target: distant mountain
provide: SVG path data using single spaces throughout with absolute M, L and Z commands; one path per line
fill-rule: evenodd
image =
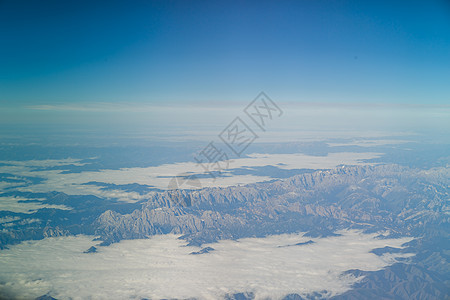
M 182 234 L 189 244 L 198 246 L 222 239 L 234 239 L 246 237 L 261 237 L 267 235 L 302 231 L 311 236 L 328 236 L 340 229 L 361 229 L 367 232 L 389 231 L 389 237 L 413 236 L 417 239 L 410 243 L 407 250 L 417 253 L 412 262 L 395 264 L 381 271 L 358 273 L 366 276 L 353 289 L 335 299 L 444 299 L 450 297 L 449 259 L 449 191 L 450 171 L 447 167 L 424 170 L 409 169 L 395 165 L 342 167 L 331 170 L 299 175 L 284 180 L 224 188 L 207 188 L 200 190 L 174 190 L 155 194 L 139 208 L 128 214 L 123 214 L 109 210 L 100 215 L 94 223 L 95 232 L 105 245 L 125 239 L 145 238 L 151 235 L 169 233 Z M 373 253 L 379 255 L 385 250 L 379 249 Z
M 147 238 L 152 235 L 171 233 L 178 234 L 190 244 L 198 246 L 224 239 L 235 239 L 247 237 L 263 237 L 270 234 L 306 232 L 306 236 L 315 237 L 336 235 L 336 231 L 342 229 L 358 229 L 368 232 L 389 232 L 388 237 L 413 236 L 414 240 L 408 243 L 406 249 L 382 248 L 371 251 L 376 255 L 401 251 L 411 252 L 417 254 L 407 261 L 400 262 L 373 273 L 354 269 L 348 272 L 365 278 L 354 284 L 353 289 L 332 299 L 450 299 L 450 267 L 449 262 L 450 248 L 449 223 L 450 215 L 449 198 L 450 168 L 412 169 L 395 165 L 377 165 L 373 166 L 344 166 L 326 171 L 317 171 L 270 182 L 223 188 L 204 188 L 200 190 L 173 190 L 162 192 L 153 192 L 147 201 L 134 204 L 122 203 L 91 196 L 70 196 L 63 193 L 30 194 L 24 195 L 18 192 L 10 193 L 10 196 L 29 196 L 45 199 L 42 203 L 67 205 L 73 210 L 42 209 L 30 214 L 20 214 L 9 212 L 1 212 L 0 217 L 15 220 L 5 225 L 0 224 L 0 248 L 23 240 L 82 233 L 96 235 L 104 246 L 125 239 Z M 227 297 L 231 299 L 253 299 L 255 295 L 247 290 Z M 321 299 L 327 292 L 311 294 L 306 299 Z M 193 254 L 205 255 L 214 249 L 205 248 Z M 305 299 L 298 294 L 287 295 L 285 299 Z M 86 252 L 95 252 L 93 248 Z
M 124 239 L 144 238 L 150 235 L 168 233 L 184 234 L 184 238 L 196 245 L 225 238 L 237 238 L 295 231 L 307 231 L 313 236 L 326 236 L 338 229 L 349 228 L 358 228 L 371 231 L 390 230 L 392 235 L 412 235 L 419 236 L 425 234 L 432 228 L 440 228 L 449 222 L 448 189 L 449 173 L 448 169 L 437 169 L 425 171 L 412 170 L 393 165 L 382 166 L 346 167 L 295 176 L 285 180 L 278 180 L 273 182 L 223 188 L 208 188 L 193 191 L 185 190 L 174 190 L 155 194 L 138 209 L 129 214 L 122 214 L 109 210 L 100 215 L 95 224 L 96 232 L 106 244 Z

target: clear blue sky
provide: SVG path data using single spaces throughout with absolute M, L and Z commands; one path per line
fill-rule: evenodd
M 38 1 L 2 0 L 0 4 L 0 104 L 7 105 L 102 102 L 162 103 L 249 101 L 262 89 L 278 101 L 390 103 L 445 104 L 450 103 L 450 3 L 441 0 L 421 1 L 201 1 Z

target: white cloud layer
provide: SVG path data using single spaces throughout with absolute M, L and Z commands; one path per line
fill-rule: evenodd
M 7 162 L 11 165 L 0 166 L 0 173 L 8 173 L 19 176 L 39 177 L 46 180 L 36 184 L 30 184 L 24 187 L 17 187 L 17 191 L 28 192 L 43 192 L 58 191 L 74 195 L 93 195 L 104 197 L 118 198 L 123 201 L 134 202 L 146 198 L 138 193 L 115 190 L 103 190 L 98 186 L 84 184 L 93 181 L 120 185 L 137 183 L 144 185 L 148 185 L 161 189 L 167 189 L 169 183 L 173 176 L 190 173 L 205 174 L 204 168 L 193 162 L 166 164 L 150 167 L 123 168 L 116 170 L 107 169 L 96 171 L 88 171 L 77 173 L 63 173 L 65 170 L 37 170 L 36 167 L 51 166 L 61 166 L 69 164 L 76 164 L 77 160 L 68 160 L 59 161 L 39 161 Z M 248 175 L 233 175 L 230 170 L 239 168 L 250 167 L 276 166 L 283 169 L 324 169 L 333 168 L 341 164 L 355 165 L 364 164 L 363 160 L 380 157 L 381 153 L 357 153 L 343 152 L 341 153 L 331 153 L 326 156 L 313 156 L 302 154 L 262 154 L 254 153 L 244 158 L 233 159 L 228 165 L 223 162 L 222 166 L 228 166 L 228 170 L 223 170 L 225 177 L 209 178 L 201 179 L 201 187 L 225 187 L 235 185 L 242 185 L 270 180 L 274 178 L 266 176 Z M 192 186 L 182 186 L 179 188 L 192 188 Z
M 337 143 L 330 142 L 326 143 L 331 147 L 348 146 L 371 147 L 382 146 L 395 145 L 399 145 L 412 142 L 410 140 L 390 139 L 355 139 L 347 142 Z
M 39 202 L 44 199 L 27 198 L 21 197 L 8 196 L 6 197 L 0 197 L 0 211 L 9 211 L 19 213 L 28 213 L 26 214 L 32 213 L 40 209 L 45 208 L 53 208 L 63 210 L 70 210 L 71 208 L 67 206 L 63 205 L 56 205 L 46 204 Z M 19 202 L 21 201 L 28 201 L 26 202 Z M 29 202 L 31 200 L 34 202 Z
M 65 166 L 69 165 L 80 166 L 86 165 L 88 163 L 80 163 L 81 159 L 76 159 L 68 158 L 66 159 L 62 159 L 54 160 L 56 159 L 36 160 L 14 161 L 0 161 L 0 164 L 3 164 L 15 166 L 36 167 L 51 168 L 49 167 Z
M 106 247 L 100 247 L 98 253 L 85 254 L 81 252 L 96 244 L 87 236 L 48 238 L 43 240 L 24 242 L 9 249 L 0 251 L 0 295 L 11 297 L 32 298 L 48 293 L 58 299 L 102 299 L 181 298 L 196 297 L 200 299 L 218 299 L 228 293 L 243 292 L 254 292 L 257 299 L 277 299 L 289 293 L 305 294 L 310 292 L 327 290 L 330 295 L 345 292 L 359 279 L 341 274 L 350 269 L 377 270 L 393 263 L 396 257 L 407 257 L 414 254 L 394 254 L 378 256 L 368 252 L 373 249 L 386 246 L 399 247 L 411 238 L 391 239 L 377 239 L 375 234 L 365 234 L 355 231 L 342 231 L 342 236 L 313 239 L 316 243 L 299 246 L 291 246 L 297 243 L 309 240 L 300 234 L 270 236 L 266 238 L 250 238 L 233 241 L 227 240 L 205 246 L 213 247 L 216 251 L 200 255 L 188 255 L 193 251 L 199 251 L 198 247 L 185 247 L 185 242 L 172 235 L 155 236 L 145 240 L 133 240 L 125 241 Z

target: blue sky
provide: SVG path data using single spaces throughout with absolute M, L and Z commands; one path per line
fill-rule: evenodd
M 280 101 L 298 102 L 447 104 L 450 98 L 450 5 L 443 1 L 430 1 L 380 1 L 145 1 L 141 2 L 93 1 L 0 1 L 0 104 L 7 105 L 82 104 L 89 102 L 109 102 L 154 104 L 169 103 L 173 104 L 205 102 L 222 104 L 228 101 L 249 101 L 262 89 Z

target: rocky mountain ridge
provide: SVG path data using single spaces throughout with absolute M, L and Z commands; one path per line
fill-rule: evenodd
M 168 233 L 183 234 L 185 238 L 196 244 L 217 239 L 250 236 L 259 236 L 267 234 L 263 229 L 278 225 L 277 233 L 302 230 L 325 235 L 330 231 L 345 228 L 362 228 L 368 230 L 389 230 L 395 233 L 409 235 L 424 229 L 425 224 L 440 224 L 449 221 L 448 188 L 448 171 L 440 169 L 419 172 L 394 165 L 343 167 L 328 171 L 318 171 L 313 173 L 298 175 L 285 180 L 224 188 L 207 188 L 200 190 L 174 190 L 155 194 L 138 209 L 129 214 L 121 214 L 110 211 L 105 212 L 96 220 L 96 233 L 107 243 L 132 238 L 144 238 L 149 235 Z M 217 234 L 216 239 L 211 235 L 212 230 Z M 235 237 L 236 230 L 241 233 Z
M 357 228 L 369 232 L 389 232 L 390 237 L 410 236 L 414 237 L 405 250 L 417 254 L 407 261 L 399 262 L 377 272 L 349 271 L 352 275 L 365 277 L 344 294 L 333 297 L 333 299 L 450 299 L 450 249 L 449 223 L 450 219 L 449 196 L 450 168 L 437 168 L 424 171 L 411 169 L 394 165 L 379 165 L 375 166 L 345 166 L 331 170 L 299 175 L 284 180 L 224 188 L 208 188 L 194 191 L 176 190 L 155 194 L 139 208 L 128 214 L 122 214 L 111 211 L 104 212 L 95 222 L 95 233 L 101 236 L 104 245 L 125 239 L 144 238 L 154 234 L 178 233 L 192 245 L 201 245 L 223 239 L 235 239 L 245 237 L 262 237 L 266 235 L 302 231 L 311 236 L 325 236 L 334 234 L 339 229 Z M 325 292 L 312 295 L 287 295 L 284 299 L 324 299 Z M 226 299 L 254 299 L 255 295 L 251 292 L 243 291 Z M 395 250 L 382 248 L 373 250 L 375 255 Z

